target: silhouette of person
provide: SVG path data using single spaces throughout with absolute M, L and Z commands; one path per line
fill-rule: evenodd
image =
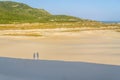
M 39 53 L 38 52 L 33 54 L 33 59 L 38 60 L 39 58 Z
M 39 59 L 39 53 L 38 52 L 36 53 L 37 59 Z
M 36 54 L 34 52 L 33 57 L 33 59 L 36 59 Z

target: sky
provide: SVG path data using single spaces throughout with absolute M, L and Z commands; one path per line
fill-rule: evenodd
M 61 14 L 70 15 L 86 19 L 89 19 L 101 21 L 120 21 L 120 0 L 11 0 L 14 1 L 20 2 L 30 5 L 32 7 L 37 8 L 41 8 L 46 10 L 52 14 Z

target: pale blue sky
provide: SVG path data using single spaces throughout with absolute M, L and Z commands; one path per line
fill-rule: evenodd
M 41 8 L 46 10 L 53 14 L 62 14 L 76 16 L 82 18 L 95 20 L 104 21 L 120 21 L 120 0 L 11 0 L 14 1 L 25 3 L 35 8 Z

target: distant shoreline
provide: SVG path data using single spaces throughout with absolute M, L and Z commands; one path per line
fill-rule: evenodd
M 120 21 L 99 21 L 105 23 L 111 23 L 109 24 L 114 23 L 120 23 Z

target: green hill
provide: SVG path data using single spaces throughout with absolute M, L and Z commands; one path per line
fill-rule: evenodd
M 17 23 L 27 23 L 42 22 L 69 22 L 73 21 L 72 22 L 80 21 L 83 20 L 72 16 L 60 15 L 53 15 L 43 9 L 41 9 L 33 8 L 25 4 L 16 2 L 8 1 L 0 1 L 0 24 Z
M 73 22 L 82 21 L 82 19 L 76 17 L 65 15 L 52 15 L 48 17 L 47 16 L 47 20 L 53 22 Z
M 44 16 L 45 17 L 52 15 L 46 11 L 42 9 L 39 9 L 33 8 L 25 4 L 21 3 L 14 2 L 8 1 L 1 1 L 0 4 L 0 23 L 15 23 L 20 22 L 18 23 L 23 22 L 31 22 L 42 21 Z

